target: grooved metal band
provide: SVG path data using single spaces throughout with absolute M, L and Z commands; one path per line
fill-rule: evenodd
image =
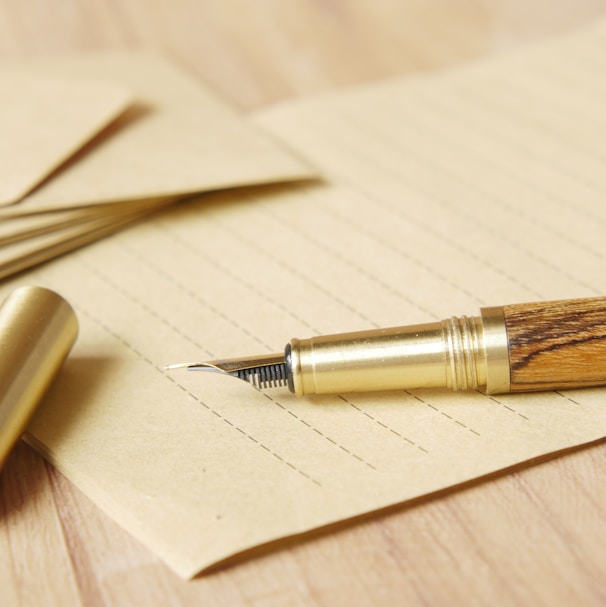
M 509 350 L 503 307 L 489 307 L 481 309 L 486 357 L 486 365 L 487 373 L 486 394 L 509 392 L 511 386 L 510 373 Z

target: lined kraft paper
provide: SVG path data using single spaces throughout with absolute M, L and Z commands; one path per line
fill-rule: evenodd
M 127 108 L 131 101 L 129 92 L 122 87 L 111 83 L 96 82 L 85 79 L 79 82 L 24 73 L 18 69 L 0 68 L 0 175 L 0 206 L 17 202 Z
M 144 52 L 111 51 L 61 58 L 22 66 L 24 74 L 39 72 L 61 79 L 113 82 L 132 91 L 134 102 L 127 112 L 70 163 L 24 200 L 14 212 L 55 209 L 112 202 L 170 197 L 229 187 L 310 177 L 311 169 L 287 152 L 243 119 L 241 115 L 219 100 L 197 80 L 164 57 Z M 43 99 L 38 99 L 38 113 L 45 108 Z M 33 112 L 37 103 L 28 99 Z M 29 126 L 36 125 L 37 113 Z M 16 146 L 19 134 L 15 132 Z M 2 145 L 10 149 L 9 142 Z
M 597 389 L 488 397 L 475 393 L 424 391 L 297 398 L 279 390 L 259 392 L 243 382 L 212 374 L 163 371 L 165 363 L 279 351 L 290 337 L 429 321 L 455 314 L 475 314 L 482 305 L 604 294 L 604 175 L 606 23 L 545 46 L 437 76 L 391 82 L 284 106 L 259 117 L 259 122 L 314 162 L 326 175 L 326 184 L 207 196 L 3 286 L 2 292 L 34 279 L 59 291 L 76 307 L 82 327 L 79 342 L 29 430 L 28 440 L 104 509 L 182 576 L 189 576 L 247 549 L 454 485 L 530 459 L 601 438 L 606 432 L 605 391 Z

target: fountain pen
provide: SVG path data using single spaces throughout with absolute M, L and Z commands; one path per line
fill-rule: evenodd
M 248 381 L 259 389 L 287 386 L 296 395 L 403 390 L 426 388 L 450 388 L 454 390 L 478 390 L 489 394 L 588 387 L 606 385 L 606 297 L 590 298 L 519 304 L 482 308 L 478 317 L 463 316 L 430 323 L 313 337 L 306 339 L 292 339 L 283 353 L 195 363 L 181 363 L 165 367 L 218 372 Z

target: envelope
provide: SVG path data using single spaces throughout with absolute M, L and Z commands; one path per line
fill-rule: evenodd
M 131 95 L 124 87 L 110 83 L 88 81 L 84 79 L 77 81 L 27 73 L 22 70 L 5 68 L 0 71 L 0 205 L 12 204 L 18 201 L 55 171 L 82 146 L 111 122 L 130 105 Z
M 18 184 L 7 186 L 2 198 L 5 203 L 12 202 L 35 184 L 41 184 L 18 204 L 30 212 L 107 203 L 181 196 L 215 189 L 311 177 L 313 173 L 309 166 L 249 123 L 239 113 L 217 97 L 195 78 L 161 56 L 143 52 L 114 51 L 50 60 L 19 69 L 13 66 L 1 89 L 7 92 L 11 114 L 19 117 L 18 127 L 8 129 L 0 148 L 0 159 L 16 156 L 13 164 L 24 167 L 14 174 L 25 175 Z M 36 88 L 55 90 L 51 113 L 46 94 L 30 92 Z M 83 134 L 98 134 L 66 162 L 67 154 L 86 141 Z M 12 169 L 8 164 L 0 172 L 0 181 L 11 181 Z M 107 122 L 125 108 L 127 97 L 125 91 L 130 91 L 132 103 L 110 126 Z M 44 160 L 34 162 L 31 151 L 44 148 Z M 5 101 L 0 101 L 0 115 L 5 113 Z M 95 87 L 105 93 L 94 99 Z M 22 108 L 19 104 L 22 97 L 28 97 Z

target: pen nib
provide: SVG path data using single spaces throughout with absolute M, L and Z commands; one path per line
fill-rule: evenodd
M 165 366 L 165 370 L 182 369 L 222 373 L 248 382 L 260 389 L 287 386 L 289 373 L 283 354 L 272 354 L 235 359 L 228 359 L 205 362 L 178 363 Z

